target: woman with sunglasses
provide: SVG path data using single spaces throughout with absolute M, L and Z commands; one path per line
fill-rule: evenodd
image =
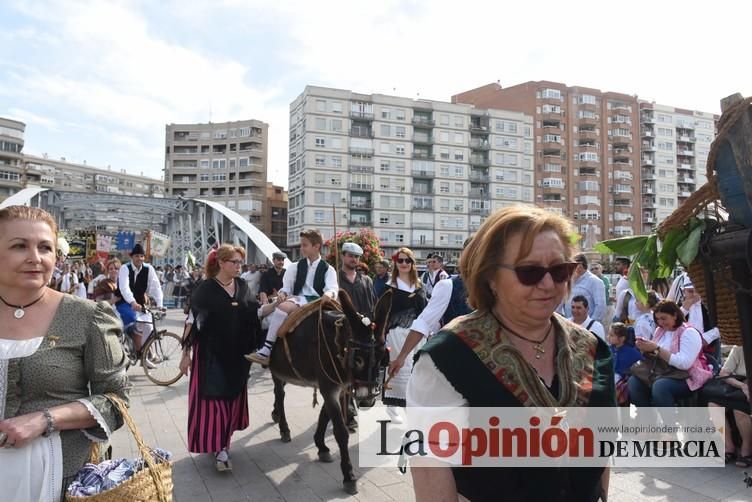
M 246 253 L 242 247 L 224 244 L 209 253 L 206 263 L 206 280 L 199 283 L 191 296 L 191 309 L 187 323 L 183 355 L 180 367 L 184 374 L 190 373 L 188 427 L 187 443 L 191 453 L 214 453 L 217 471 L 226 471 L 232 468 L 229 453 L 232 432 L 247 428 L 250 421 L 247 398 L 247 381 L 251 364 L 242 356 L 257 347 L 257 338 L 260 330 L 257 314 L 258 305 L 245 282 L 238 277 Z
M 567 219 L 539 208 L 515 206 L 499 210 L 488 217 L 461 256 L 459 265 L 473 312 L 453 320 L 419 350 L 407 391 L 407 404 L 411 407 L 529 407 L 544 408 L 580 406 L 615 407 L 614 376 L 610 350 L 606 342 L 554 312 L 569 292 L 571 276 L 577 264 L 572 262 L 574 229 Z M 452 468 L 451 464 L 423 459 L 413 459 L 412 473 L 417 501 L 452 500 L 458 492 L 471 500 L 528 500 L 595 501 L 603 494 L 608 477 L 603 468 Z
M 387 290 L 392 290 L 390 313 L 386 321 L 387 331 L 386 342 L 390 351 L 390 358 L 394 359 L 399 355 L 410 331 L 410 327 L 412 323 L 424 309 L 427 303 L 425 291 L 419 278 L 413 252 L 409 248 L 401 247 L 392 257 L 394 264 L 390 281 L 387 285 Z M 389 389 L 384 391 L 384 403 L 390 406 L 405 407 L 405 393 L 412 369 L 412 355 L 406 359 L 405 365 L 390 379 Z M 389 408 L 394 421 L 400 422 L 401 420 L 393 408 Z

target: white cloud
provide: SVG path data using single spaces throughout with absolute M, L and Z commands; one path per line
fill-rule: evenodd
M 9 118 L 19 120 L 27 125 L 37 125 L 56 132 L 60 131 L 59 125 L 57 121 L 48 117 L 42 116 L 24 109 L 16 108 L 9 108 L 7 114 Z

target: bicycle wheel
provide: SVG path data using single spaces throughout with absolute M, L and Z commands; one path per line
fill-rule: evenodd
M 143 348 L 141 360 L 144 371 L 149 380 L 156 384 L 165 386 L 170 385 L 179 380 L 182 375 L 179 365 L 182 357 L 181 337 L 174 333 L 165 331 L 161 331 L 155 336 L 151 338 Z

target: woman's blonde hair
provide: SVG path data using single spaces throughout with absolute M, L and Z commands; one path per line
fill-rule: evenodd
M 116 268 L 120 269 L 121 265 L 122 267 L 122 263 L 118 258 L 114 258 L 107 261 L 105 270 L 109 270 L 109 268 L 114 264 Z
M 14 205 L 0 209 L 0 222 L 15 220 L 40 221 L 46 223 L 51 229 L 55 237 L 53 241 L 53 247 L 57 247 L 57 240 L 58 229 L 57 224 L 53 216 L 49 213 L 41 208 L 28 206 Z
M 245 260 L 246 254 L 245 249 L 240 246 L 236 246 L 229 244 L 223 244 L 218 248 L 210 252 L 205 264 L 205 273 L 207 278 L 213 278 L 219 273 L 220 267 L 219 262 L 232 259 L 233 255 L 238 252 Z
M 411 285 L 416 287 L 422 287 L 422 284 L 418 276 L 415 256 L 412 250 L 406 247 L 401 247 L 394 253 L 393 258 L 395 264 L 392 268 L 391 275 L 391 283 L 395 285 L 398 284 L 396 280 L 399 275 L 399 271 L 395 261 L 399 256 L 400 253 L 408 256 L 412 260 L 410 272 L 409 271 L 410 277 Z
M 541 232 L 552 231 L 558 235 L 565 249 L 565 260 L 570 260 L 574 252 L 573 236 L 577 235 L 569 219 L 537 207 L 519 205 L 506 207 L 491 214 L 473 236 L 472 240 L 461 254 L 459 265 L 468 296 L 468 304 L 481 311 L 490 311 L 496 302 L 488 280 L 496 276 L 496 269 L 506 251 L 506 243 L 515 235 L 522 234 L 522 239 L 515 260 L 519 261 L 531 252 L 534 240 Z

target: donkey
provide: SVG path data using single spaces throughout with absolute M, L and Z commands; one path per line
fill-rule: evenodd
M 381 302 L 377 304 L 374 323 L 356 311 L 347 293 L 340 288 L 339 298 L 343 313 L 329 311 L 311 314 L 292 331 L 286 334 L 287 351 L 284 340 L 278 340 L 271 354 L 269 364 L 275 383 L 274 391 L 275 395 L 273 418 L 279 424 L 281 440 L 288 443 L 291 439 L 284 408 L 284 383 L 317 388 L 324 400 L 314 437 L 319 460 L 323 462 L 334 462 L 333 458 L 324 440 L 327 424 L 332 421 L 334 434 L 340 451 L 340 465 L 344 477 L 343 488 L 350 495 L 358 492 L 348 448 L 349 433 L 343 413 L 342 402 L 346 399 L 348 391 L 352 388 L 356 402 L 359 406 L 371 407 L 380 393 L 388 358 L 382 326 L 378 322 L 386 318 L 389 302 Z

